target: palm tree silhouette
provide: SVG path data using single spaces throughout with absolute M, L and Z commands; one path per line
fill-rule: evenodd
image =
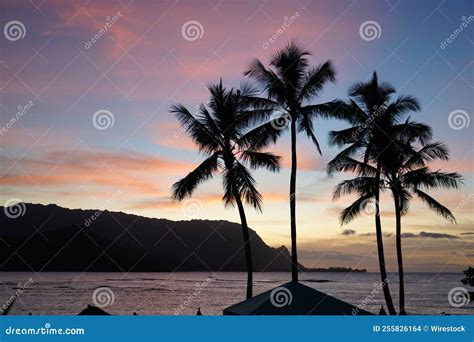
M 396 244 L 399 279 L 399 301 L 400 309 L 399 314 L 406 315 L 405 305 L 404 276 L 401 241 L 402 235 L 401 230 L 402 224 L 401 217 L 407 214 L 410 202 L 415 195 L 424 202 L 433 210 L 449 221 L 456 222 L 452 212 L 421 189 L 450 188 L 456 189 L 462 184 L 461 175 L 454 173 L 449 173 L 438 171 L 431 171 L 425 164 L 437 159 L 449 160 L 449 153 L 445 145 L 439 142 L 423 144 L 418 150 L 413 149 L 411 145 L 405 145 L 405 141 L 398 146 L 401 153 L 394 154 L 395 161 L 392 165 L 399 165 L 394 168 L 384 170 L 380 183 L 380 191 L 390 190 L 394 201 L 396 224 Z M 353 179 L 342 181 L 336 187 L 332 198 L 337 199 L 344 195 L 358 194 L 357 200 L 341 212 L 341 223 L 348 223 L 374 199 L 373 192 L 376 180 L 376 167 L 348 158 L 340 164 L 346 170 L 357 170 L 359 176 Z M 424 129 L 422 124 L 419 124 L 420 129 Z
M 406 127 L 399 123 L 400 118 L 409 111 L 419 111 L 418 101 L 413 96 L 400 96 L 392 101 L 391 97 L 395 93 L 395 89 L 389 84 L 379 82 L 376 71 L 368 82 L 357 82 L 349 90 L 350 101 L 340 115 L 353 126 L 343 130 L 330 132 L 329 144 L 341 147 L 348 145 L 328 164 L 327 169 L 329 175 L 339 171 L 357 171 L 363 168 L 365 164 L 373 163 L 373 183 L 368 179 L 363 179 L 370 192 L 362 195 L 349 207 L 342 214 L 342 223 L 351 219 L 373 200 L 379 266 L 382 283 L 382 287 L 388 311 L 392 315 L 396 314 L 389 288 L 386 268 L 379 206 L 380 200 L 380 183 L 382 168 L 393 160 L 393 149 L 389 148 L 396 138 L 403 135 L 408 136 L 410 132 L 410 127 Z M 348 159 L 358 163 L 354 166 L 346 166 Z M 362 156 L 363 161 L 358 161 L 352 157 L 358 154 Z M 422 142 L 430 137 L 423 135 L 417 138 Z M 402 127 L 406 128 L 405 132 Z
M 410 202 L 414 196 L 419 198 L 432 210 L 450 222 L 455 223 L 455 218 L 451 211 L 424 191 L 439 188 L 459 188 L 462 183 L 462 178 L 460 174 L 452 172 L 448 173 L 439 170 L 435 171 L 430 170 L 427 165 L 430 162 L 436 160 L 449 160 L 449 152 L 447 148 L 443 143 L 439 142 L 428 143 L 423 145 L 417 150 L 412 147 L 412 143 L 419 135 L 424 133 L 420 132 L 425 129 L 419 125 L 420 130 L 412 135 L 408 135 L 402 143 L 401 153 L 394 153 L 394 159 L 390 167 L 385 170 L 386 187 L 391 191 L 394 202 L 396 222 L 396 245 L 399 280 L 399 305 L 400 309 L 399 314 L 406 315 L 405 304 L 404 277 L 401 240 L 402 216 L 407 214 Z M 411 124 L 407 121 L 406 125 Z
M 170 110 L 177 118 L 184 129 L 191 137 L 198 148 L 207 158 L 194 170 L 173 185 L 173 198 L 180 201 L 192 194 L 199 184 L 210 179 L 216 174 L 222 174 L 224 191 L 223 202 L 227 205 L 237 206 L 241 221 L 248 277 L 247 281 L 246 298 L 252 298 L 252 281 L 253 265 L 248 224 L 245 213 L 243 202 L 250 205 L 261 212 L 262 208 L 262 197 L 256 188 L 256 183 L 249 169 L 244 165 L 246 164 L 252 169 L 265 168 L 273 172 L 279 171 L 280 157 L 268 152 L 262 152 L 263 148 L 276 141 L 280 132 L 272 127 L 273 122 L 248 130 L 248 126 L 257 117 L 261 117 L 272 112 L 273 108 L 262 106 L 267 101 L 255 97 L 258 91 L 246 85 L 237 90 L 224 88 L 221 80 L 219 84 L 209 86 L 210 100 L 206 105 L 202 104 L 196 116 L 192 114 L 182 105 L 173 105 Z
M 298 132 L 304 132 L 316 146 L 317 150 L 321 153 L 320 147 L 313 129 L 313 121 L 317 116 L 327 117 L 336 112 L 339 102 L 332 102 L 320 104 L 311 104 L 313 98 L 321 92 L 325 84 L 335 81 L 335 70 L 330 60 L 311 69 L 307 57 L 310 53 L 304 50 L 292 40 L 287 46 L 273 56 L 270 61 L 270 67 L 266 68 L 258 59 L 253 60 L 248 70 L 244 72 L 244 75 L 256 80 L 268 97 L 277 107 L 280 121 L 287 121 L 290 127 L 291 143 L 290 207 L 291 235 L 292 265 L 292 281 L 298 281 L 298 270 L 296 220 L 296 202 L 297 148 L 296 141 Z M 280 129 L 286 129 L 288 125 L 282 125 Z

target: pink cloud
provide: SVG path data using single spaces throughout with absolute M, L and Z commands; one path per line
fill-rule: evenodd
M 142 154 L 123 154 L 100 151 L 79 151 L 62 151 L 46 153 L 40 159 L 33 159 L 23 158 L 19 160 L 13 160 L 7 157 L 2 157 L 2 165 L 10 170 L 7 174 L 0 175 L 0 186 L 28 187 L 32 189 L 39 189 L 53 186 L 58 187 L 70 185 L 79 187 L 90 186 L 93 192 L 97 186 L 112 187 L 121 187 L 130 189 L 136 195 L 151 194 L 162 194 L 162 189 L 168 194 L 168 185 L 161 183 L 154 177 L 158 174 L 163 176 L 185 173 L 192 165 L 185 163 Z M 15 174 L 9 173 L 15 170 Z

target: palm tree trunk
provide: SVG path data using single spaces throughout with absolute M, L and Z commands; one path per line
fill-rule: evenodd
M 292 267 L 292 282 L 298 282 L 298 269 L 297 246 L 296 219 L 296 185 L 297 163 L 296 140 L 296 120 L 292 119 L 291 124 L 291 154 L 292 160 L 291 165 L 290 188 L 290 213 L 291 235 L 291 245 Z
M 379 203 L 380 199 L 380 175 L 381 171 L 380 169 L 380 165 L 378 162 L 377 167 L 376 175 L 375 196 L 375 218 L 376 234 L 378 254 L 380 272 L 384 296 L 389 314 L 396 315 L 396 313 L 390 292 L 388 282 L 385 261 L 383 243 L 382 229 L 381 224 Z
M 400 310 L 399 315 L 406 315 L 405 306 L 404 280 L 404 275 L 402 254 L 401 237 L 401 212 L 400 203 L 396 194 L 394 194 L 395 209 L 396 221 L 396 240 L 397 260 L 398 264 L 399 284 L 399 306 Z
M 244 247 L 246 259 L 247 273 L 246 299 L 250 299 L 253 295 L 252 290 L 253 292 L 253 265 L 249 234 L 249 230 L 243 205 L 239 194 L 235 191 L 234 196 L 236 201 L 240 216 L 243 235 Z

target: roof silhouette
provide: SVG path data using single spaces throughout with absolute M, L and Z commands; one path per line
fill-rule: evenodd
M 96 307 L 97 306 L 88 305 L 85 309 L 81 311 L 78 315 L 110 315 L 110 314 L 100 308 Z
M 360 309 L 355 306 L 300 283 L 298 282 L 289 282 L 249 299 L 226 308 L 223 312 L 224 315 L 373 315 L 370 312 Z

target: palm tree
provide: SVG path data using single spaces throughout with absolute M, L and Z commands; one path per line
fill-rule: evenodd
M 396 244 L 399 279 L 399 296 L 400 314 L 405 315 L 404 277 L 401 240 L 401 217 L 407 214 L 410 202 L 415 195 L 437 213 L 449 221 L 456 222 L 451 211 L 421 189 L 450 188 L 458 188 L 461 184 L 461 175 L 454 173 L 448 173 L 439 171 L 432 171 L 425 165 L 429 162 L 438 159 L 449 160 L 449 153 L 445 145 L 439 142 L 425 144 L 418 151 L 404 144 L 399 145 L 406 152 L 392 155 L 396 161 L 393 165 L 399 165 L 395 168 L 384 170 L 380 183 L 380 191 L 390 190 L 394 201 L 396 224 Z M 348 223 L 374 199 L 373 192 L 376 180 L 376 167 L 360 162 L 351 158 L 347 158 L 339 166 L 345 170 L 357 170 L 358 177 L 340 182 L 334 191 L 333 198 L 337 199 L 344 195 L 351 194 L 358 194 L 357 200 L 341 212 L 341 223 Z
M 268 99 L 274 102 L 279 111 L 280 119 L 287 120 L 289 124 L 291 140 L 290 210 L 292 263 L 292 281 L 298 281 L 298 271 L 299 267 L 297 255 L 296 212 L 297 144 L 297 132 L 304 132 L 316 146 L 317 150 L 321 153 L 320 147 L 313 128 L 313 120 L 318 116 L 327 117 L 337 109 L 339 102 L 333 102 L 318 104 L 312 104 L 312 99 L 321 92 L 325 84 L 335 81 L 335 71 L 332 63 L 328 61 L 310 69 L 308 57 L 310 53 L 304 50 L 294 42 L 290 42 L 287 46 L 273 56 L 270 61 L 270 67 L 266 68 L 258 59 L 252 60 L 250 68 L 243 74 L 257 81 L 267 95 Z M 288 127 L 284 125 L 281 129 Z
M 391 99 L 396 90 L 389 84 L 379 82 L 376 71 L 368 82 L 359 82 L 353 85 L 349 91 L 350 101 L 339 116 L 343 118 L 353 126 L 343 130 L 330 132 L 330 144 L 345 148 L 327 165 L 327 170 L 330 175 L 338 171 L 344 171 L 346 168 L 345 164 L 349 158 L 358 163 L 346 170 L 355 171 L 367 164 L 372 164 L 373 182 L 368 179 L 362 180 L 367 182 L 370 193 L 364 194 L 354 202 L 354 206 L 349 207 L 347 213 L 343 213 L 349 220 L 356 215 L 373 199 L 378 257 L 383 292 L 389 313 L 393 315 L 396 313 L 390 293 L 385 262 L 382 231 L 379 206 L 380 202 L 380 181 L 383 167 L 390 164 L 393 159 L 393 149 L 389 148 L 396 136 L 402 134 L 409 135 L 411 126 L 407 127 L 407 132 L 400 129 L 404 124 L 399 123 L 400 118 L 409 111 L 419 111 L 418 101 L 413 96 L 400 96 L 393 100 Z M 417 138 L 422 142 L 432 137 L 426 132 Z M 361 155 L 362 161 L 358 161 L 352 157 Z
M 262 125 L 250 130 L 246 127 L 257 117 L 261 117 L 272 112 L 273 108 L 264 106 L 265 100 L 255 97 L 257 91 L 245 85 L 238 90 L 223 88 L 222 79 L 219 84 L 209 86 L 210 100 L 206 105 L 202 104 L 199 108 L 198 114 L 194 116 L 181 104 L 171 106 L 170 112 L 175 114 L 180 123 L 193 140 L 201 153 L 208 157 L 194 170 L 185 177 L 173 185 L 173 198 L 178 201 L 192 195 L 197 186 L 203 182 L 210 179 L 216 174 L 222 174 L 224 191 L 223 201 L 225 205 L 237 206 L 241 221 L 248 276 L 247 281 L 246 298 L 252 298 L 252 278 L 253 266 L 249 232 L 243 202 L 260 211 L 262 210 L 262 197 L 256 188 L 256 182 L 246 165 L 252 169 L 265 168 L 273 172 L 279 171 L 280 157 L 268 152 L 262 152 L 263 148 L 276 141 L 280 131 L 273 129 L 273 122 Z
M 448 173 L 439 170 L 435 171 L 430 170 L 426 165 L 433 160 L 449 160 L 449 152 L 446 146 L 440 142 L 429 143 L 422 146 L 417 150 L 414 150 L 411 145 L 414 137 L 409 137 L 405 143 L 406 149 L 406 153 L 399 153 L 394 155 L 395 162 L 393 163 L 391 168 L 386 170 L 385 175 L 387 186 L 391 191 L 394 202 L 396 222 L 396 245 L 399 280 L 399 305 L 400 309 L 399 314 L 406 315 L 405 304 L 404 277 L 402 251 L 401 238 L 402 216 L 408 212 L 410 202 L 414 195 L 424 202 L 432 210 L 450 222 L 455 223 L 455 218 L 451 211 L 425 192 L 422 190 L 427 190 L 439 188 L 452 188 L 457 189 L 462 183 L 462 178 L 460 174 L 452 172 Z

